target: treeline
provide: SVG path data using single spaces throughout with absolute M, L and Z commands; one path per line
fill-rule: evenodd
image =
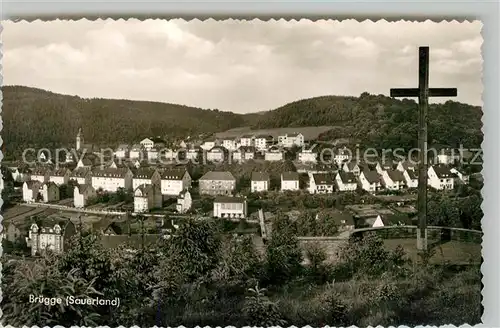
M 432 325 L 453 324 L 478 324 L 481 319 L 481 275 L 479 266 L 470 266 L 452 271 L 445 266 L 430 265 L 424 253 L 419 265 L 410 262 L 401 248 L 391 251 L 385 250 L 381 239 L 369 234 L 362 240 L 352 240 L 340 249 L 337 263 L 326 262 L 326 251 L 316 244 L 309 245 L 305 253 L 284 217 L 276 220 L 273 236 L 262 253 L 257 250 L 250 236 L 239 236 L 222 234 L 219 226 L 207 221 L 188 221 L 177 230 L 176 237 L 159 240 L 153 249 L 138 246 L 133 253 L 122 247 L 115 249 L 104 248 L 95 234 L 75 238 L 65 254 L 59 255 L 51 254 L 33 261 L 9 261 L 4 254 L 2 277 L 3 303 L 2 323 L 11 325 L 116 326 L 228 326 L 318 326 L 418 325 L 424 322 Z M 71 295 L 95 298 L 120 299 L 120 307 L 107 306 L 49 305 L 28 302 L 31 294 L 63 299 Z
M 287 104 L 277 109 L 256 117 L 257 121 L 253 124 L 253 128 L 269 128 L 331 125 L 336 127 L 323 135 L 321 139 L 328 140 L 343 138 L 349 138 L 367 147 L 391 149 L 402 147 L 406 149 L 417 147 L 418 129 L 418 104 L 413 100 L 400 100 L 380 95 L 371 95 L 365 92 L 359 97 L 325 96 L 301 100 Z M 431 104 L 428 113 L 428 139 L 430 144 L 442 144 L 456 147 L 461 144 L 469 148 L 479 148 L 483 138 L 482 129 L 482 108 L 453 101 L 448 101 L 443 104 Z

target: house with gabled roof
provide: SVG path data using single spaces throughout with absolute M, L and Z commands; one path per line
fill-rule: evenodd
M 132 186 L 133 190 L 136 190 L 139 186 L 144 185 L 152 184 L 159 185 L 161 184 L 161 176 L 159 172 L 155 169 L 153 168 L 138 168 L 134 174 L 133 179 Z
M 251 160 L 255 158 L 255 153 L 256 155 L 257 149 L 253 146 L 240 146 L 237 151 L 233 152 L 232 154 L 232 158 L 233 160 L 238 162 L 242 161 Z
M 70 177 L 71 171 L 66 168 L 60 168 L 49 171 L 49 182 L 54 182 L 58 186 L 69 183 L 68 182 Z
M 338 190 L 341 191 L 355 191 L 357 188 L 357 180 L 355 175 L 351 172 L 349 172 L 339 171 L 336 176 L 335 181 L 337 185 Z
M 357 177 L 358 177 L 363 169 L 363 167 L 359 162 L 355 161 L 347 161 L 349 162 L 345 162 L 342 166 L 342 170 L 345 172 L 351 172 Z
M 452 168 L 451 167 L 450 172 L 454 174 L 459 178 L 455 180 L 457 181 L 455 182 L 460 182 L 464 184 L 468 184 L 469 182 L 469 176 L 466 172 L 459 168 Z
M 191 193 L 187 190 L 183 190 L 179 195 L 177 199 L 176 209 L 178 213 L 185 213 L 192 208 L 192 200 Z
M 99 168 L 92 170 L 92 185 L 97 191 L 101 189 L 108 192 L 116 192 L 120 188 L 128 190 L 132 189 L 132 183 L 133 175 L 132 171 L 128 168 Z
M 131 160 L 134 159 L 144 159 L 145 157 L 144 155 L 145 151 L 144 147 L 140 144 L 134 144 L 131 148 L 129 153 L 129 157 Z
M 387 170 L 383 170 L 381 175 L 382 177 L 382 181 L 385 188 L 389 190 L 399 190 L 404 188 L 406 184 L 405 183 L 405 179 L 403 173 L 398 170 L 391 169 Z
M 253 171 L 251 177 L 251 192 L 259 192 L 268 191 L 270 186 L 270 177 L 268 173 L 264 172 L 257 172 Z
M 44 219 L 39 224 L 33 223 L 30 228 L 28 236 L 26 239 L 27 244 L 31 249 L 31 255 L 34 256 L 43 254 L 48 250 L 57 253 L 62 253 L 68 249 L 70 240 L 76 233 L 75 225 L 68 219 L 60 219 L 56 220 Z
M 334 187 L 334 180 L 331 174 L 325 173 L 309 173 L 309 191 L 311 194 L 322 193 L 333 193 Z
M 429 186 L 435 189 L 440 190 L 452 190 L 454 187 L 454 180 L 457 176 L 451 172 L 449 167 L 442 165 L 435 165 L 428 168 L 428 182 Z
M 418 172 L 419 171 L 415 170 L 408 169 L 403 172 L 403 175 L 405 179 L 406 186 L 409 188 L 417 188 L 418 186 Z
M 235 137 L 225 137 L 222 141 L 222 146 L 228 150 L 231 151 L 233 151 L 237 149 L 239 145 L 238 144 L 238 139 Z
M 60 190 L 58 186 L 53 182 L 46 182 L 41 185 L 39 190 L 38 199 L 44 203 L 54 202 L 60 200 Z
M 254 137 L 254 145 L 258 150 L 263 151 L 267 149 L 272 144 L 274 139 L 271 135 L 260 134 Z
M 74 187 L 73 197 L 74 201 L 74 207 L 77 208 L 83 208 L 87 206 L 89 200 L 96 197 L 97 195 L 96 190 L 89 184 L 79 184 Z
M 221 162 L 228 158 L 227 157 L 229 153 L 228 149 L 222 146 L 214 146 L 213 148 L 206 152 L 206 160 L 210 162 Z
M 243 197 L 239 197 L 217 196 L 214 201 L 213 216 L 219 218 L 246 218 L 248 214 L 247 204 L 247 200 Z
M 318 155 L 317 151 L 316 153 L 313 149 L 304 149 L 297 153 L 297 159 L 299 162 L 306 163 L 316 163 L 317 161 Z
M 75 168 L 71 173 L 69 177 L 69 180 L 73 180 L 77 182 L 79 184 L 91 184 L 92 182 L 92 172 L 90 168 Z
M 249 147 L 254 146 L 254 136 L 251 134 L 245 134 L 240 137 L 240 143 L 241 147 Z
M 372 224 L 371 223 L 371 227 L 397 226 L 399 226 L 412 225 L 412 221 L 407 215 L 399 214 L 379 214 Z
M 393 170 L 396 165 L 392 159 L 384 159 L 382 160 L 377 162 L 377 163 L 375 168 L 378 173 L 382 175 L 383 173 L 383 171 L 389 170 Z
M 267 161 L 280 161 L 284 160 L 284 156 L 285 152 L 284 151 L 281 147 L 277 146 L 271 146 L 265 151 L 264 158 Z
M 402 172 L 407 171 L 405 170 L 417 171 L 418 167 L 418 162 L 411 160 L 405 160 L 398 162 L 396 169 Z
M 289 134 L 279 135 L 278 138 L 278 144 L 286 148 L 291 148 L 295 146 L 300 147 L 304 146 L 304 143 L 305 139 L 303 134 L 299 133 L 291 133 Z
M 45 167 L 37 167 L 31 170 L 31 180 L 38 181 L 42 183 L 48 182 L 49 180 L 50 169 Z
M 35 180 L 30 180 L 23 183 L 23 201 L 28 203 L 35 202 L 38 198 L 38 196 L 40 189 L 41 184 L 42 186 L 42 182 Z
M 213 148 L 217 145 L 217 142 L 215 138 L 207 138 L 209 139 L 205 139 L 200 146 L 203 150 L 207 151 Z
M 285 190 L 294 191 L 300 190 L 299 174 L 296 172 L 283 172 L 281 175 L 281 191 L 287 191 Z
M 141 213 L 148 212 L 154 208 L 159 208 L 162 206 L 162 202 L 163 198 L 161 192 L 159 184 L 144 184 L 137 187 L 134 192 L 134 213 Z
M 371 193 L 374 193 L 380 190 L 382 186 L 381 185 L 381 177 L 377 171 L 371 170 L 365 169 L 367 170 L 364 170 L 360 173 L 359 178 L 361 185 L 362 189 Z
M 232 194 L 236 187 L 236 180 L 230 171 L 209 171 L 199 179 L 199 190 L 200 194 L 219 195 L 228 195 Z
M 164 196 L 178 196 L 182 191 L 191 189 L 192 180 L 191 176 L 186 169 L 168 169 L 160 172 L 161 178 L 161 194 Z

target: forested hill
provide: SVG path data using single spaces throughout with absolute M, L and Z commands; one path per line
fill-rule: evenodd
M 357 140 L 361 143 L 379 148 L 412 147 L 417 147 L 418 123 L 418 106 L 415 101 L 406 99 L 400 100 L 380 95 L 372 95 L 364 93 L 359 97 L 327 96 L 306 99 L 293 102 L 258 116 L 253 128 L 267 128 L 329 125 L 338 126 L 323 138 L 328 139 L 349 137 Z M 482 125 L 482 108 L 452 101 L 448 101 L 443 104 L 430 104 L 428 114 L 428 140 L 430 144 L 443 144 L 455 147 L 462 143 L 466 147 L 479 148 L 483 137 L 481 129 Z
M 327 140 L 348 137 L 366 145 L 379 148 L 414 147 L 417 140 L 418 108 L 414 100 L 398 100 L 380 95 L 376 96 L 364 93 L 359 97 L 327 96 L 300 100 L 271 111 L 244 115 L 172 104 L 141 101 L 98 99 L 84 99 L 76 96 L 62 95 L 39 89 L 20 86 L 3 86 L 3 124 L 2 138 L 10 150 L 29 146 L 42 147 L 52 147 L 73 145 L 79 126 L 84 130 L 85 142 L 103 145 L 135 142 L 147 136 L 169 136 L 181 137 L 202 133 L 219 132 L 238 127 L 269 128 L 333 125 L 337 127 L 322 137 Z M 479 147 L 482 141 L 481 122 L 482 112 L 480 107 L 450 101 L 443 104 L 431 105 L 429 109 L 429 142 L 457 146 L 461 143 L 466 147 Z
M 4 127 L 1 138 L 8 144 L 15 144 L 21 147 L 28 145 L 44 146 L 73 144 L 79 127 L 82 127 L 86 142 L 97 144 L 102 143 L 130 143 L 148 136 L 163 136 L 167 135 L 182 136 L 198 133 L 222 131 L 247 124 L 244 117 L 233 113 L 214 110 L 207 110 L 174 104 L 140 101 L 100 99 L 84 99 L 76 96 L 62 95 L 39 89 L 20 86 L 3 86 L 3 108 L 2 112 Z

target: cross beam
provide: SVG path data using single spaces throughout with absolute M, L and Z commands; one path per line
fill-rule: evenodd
M 390 93 L 391 97 L 419 97 L 419 125 L 418 142 L 419 150 L 418 199 L 418 208 L 419 228 L 417 231 L 417 249 L 423 251 L 427 251 L 427 186 L 428 182 L 427 173 L 428 168 L 427 157 L 427 131 L 428 97 L 453 97 L 457 96 L 457 88 L 429 88 L 429 47 L 419 47 L 419 88 L 390 89 Z

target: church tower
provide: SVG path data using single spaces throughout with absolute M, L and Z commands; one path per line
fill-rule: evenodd
M 83 133 L 80 127 L 77 135 L 76 138 L 76 150 L 78 151 L 82 149 L 84 141 L 83 137 Z

